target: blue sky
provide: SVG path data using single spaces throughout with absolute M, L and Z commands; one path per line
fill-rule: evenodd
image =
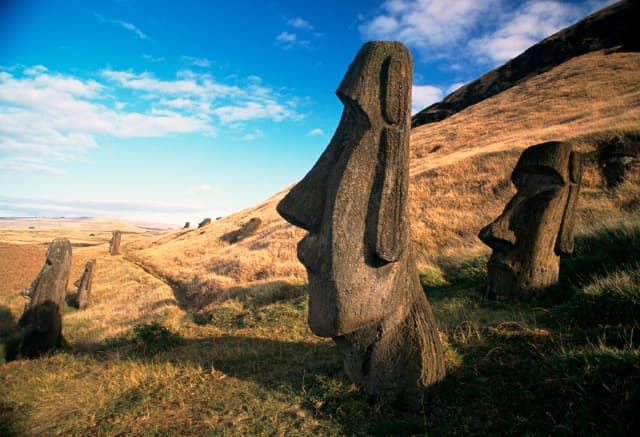
M 255 204 L 303 177 L 329 142 L 343 109 L 334 92 L 361 44 L 372 38 L 404 41 L 414 56 L 413 108 L 417 111 L 439 100 L 459 86 L 502 64 L 542 38 L 613 2 L 605 0 L 570 1 L 566 0 L 478 0 L 263 1 L 23 0 L 0 0 L 0 216 L 101 216 L 179 224 L 223 216 Z

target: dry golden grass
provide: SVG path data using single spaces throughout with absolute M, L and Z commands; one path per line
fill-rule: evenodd
M 68 237 L 73 245 L 71 273 L 68 288 L 69 293 L 75 291 L 73 284 L 82 274 L 86 261 L 92 258 L 96 259 L 92 292 L 92 303 L 89 309 L 79 311 L 69 308 L 65 316 L 63 334 L 68 341 L 87 343 L 99 342 L 130 330 L 135 324 L 165 318 L 170 326 L 184 314 L 177 305 L 173 291 L 167 284 L 147 273 L 141 268 L 119 256 L 112 257 L 108 253 L 108 243 L 85 247 L 77 247 L 78 241 L 72 237 L 78 231 L 70 230 L 65 232 L 61 231 L 50 231 L 47 242 L 56 237 Z M 25 302 L 19 292 L 32 282 L 44 264 L 47 244 L 30 244 L 23 242 L 33 237 L 29 231 L 23 231 L 24 235 L 21 243 L 8 243 L 0 242 L 0 257 L 3 261 L 0 265 L 0 305 L 9 309 L 16 321 L 23 312 Z M 128 239 L 141 238 L 137 236 L 125 234 L 122 241 L 126 244 Z M 5 231 L 0 231 L 0 239 L 5 235 Z
M 411 181 L 409 210 L 420 269 L 436 265 L 444 258 L 471 256 L 488 250 L 476 237 L 479 230 L 499 214 L 514 191 L 509 179 L 513 167 L 523 149 L 531 145 L 550 140 L 570 140 L 579 151 L 593 151 L 597 141 L 640 130 L 640 54 L 595 52 L 571 60 L 545 73 L 527 80 L 509 90 L 470 107 L 443 121 L 418 127 L 412 131 Z M 250 287 L 276 281 L 304 281 L 305 273 L 295 256 L 295 245 L 305 232 L 289 225 L 276 214 L 275 206 L 286 190 L 263 203 L 212 223 L 201 229 L 182 230 L 149 240 L 145 239 L 127 246 L 130 256 L 155 269 L 158 273 L 179 283 L 194 296 L 223 296 L 235 287 Z M 587 172 L 581 202 L 581 218 L 613 207 L 620 208 L 622 201 L 613 201 L 604 189 L 597 169 L 591 167 Z M 230 245 L 220 240 L 221 235 L 237 229 L 254 216 L 263 221 L 256 234 L 236 244 Z M 631 205 L 639 195 L 635 185 L 628 190 L 626 202 Z

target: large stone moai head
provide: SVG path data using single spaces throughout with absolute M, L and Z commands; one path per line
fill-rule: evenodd
M 62 338 L 62 317 L 70 271 L 72 250 L 70 242 L 65 239 L 56 239 L 49 245 L 46 255 L 46 261 L 39 274 L 30 286 L 21 293 L 27 300 L 24 312 L 19 321 L 21 338 L 18 348 L 18 356 L 34 357 L 60 345 Z
M 277 211 L 289 222 L 309 232 L 298 244 L 298 257 L 307 269 L 310 295 L 308 322 L 313 332 L 320 336 L 333 337 L 343 353 L 347 374 L 377 398 L 394 402 L 415 400 L 417 389 L 434 383 L 444 376 L 440 345 L 429 305 L 419 284 L 410 242 L 410 233 L 407 212 L 410 115 L 410 97 L 412 82 L 412 60 L 407 50 L 401 43 L 376 41 L 365 44 L 355 58 L 336 93 L 344 105 L 341 121 L 330 143 L 313 168 L 278 204 Z M 427 327 L 416 331 L 416 326 Z
M 110 255 L 114 256 L 120 254 L 121 232 L 122 231 L 117 230 L 116 231 L 112 231 L 112 238 L 110 241 L 110 247 L 109 251 Z
M 548 142 L 530 147 L 523 152 L 511 176 L 517 192 L 497 219 L 480 231 L 479 238 L 494 250 L 488 264 L 488 296 L 500 299 L 528 299 L 541 297 L 546 288 L 558 283 L 560 255 L 573 253 L 573 229 L 582 173 L 582 155 L 572 151 L 571 144 L 559 142 Z

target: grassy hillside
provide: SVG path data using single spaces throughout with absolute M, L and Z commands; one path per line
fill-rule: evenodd
M 35 277 L 44 260 L 43 236 L 34 239 L 29 229 L 0 231 L 0 316 L 0 384 L 0 435 L 515 435 L 538 434 L 595 435 L 637 435 L 640 430 L 640 335 L 640 168 L 616 190 L 607 189 L 595 151 L 614 136 L 640 132 L 640 54 L 596 52 L 572 60 L 439 122 L 412 130 L 411 192 L 410 213 L 423 286 L 433 306 L 445 352 L 448 377 L 426 402 L 423 414 L 406 414 L 368 400 L 343 374 L 341 358 L 331 341 L 313 336 L 306 324 L 307 302 L 306 275 L 295 257 L 295 245 L 304 233 L 286 223 L 274 211 L 284 191 L 263 203 L 197 229 L 187 229 L 159 235 L 127 234 L 122 238 L 123 256 L 109 257 L 107 236 L 97 237 L 97 230 L 57 231 L 74 242 L 72 280 L 77 278 L 86 259 L 97 258 L 92 307 L 85 311 L 66 309 L 63 332 L 68 344 L 64 350 L 35 360 L 4 362 L 24 303 L 17 293 Z M 579 207 L 575 254 L 562 259 L 561 283 L 550 301 L 522 304 L 491 302 L 482 297 L 489 251 L 475 238 L 479 229 L 498 215 L 514 191 L 508 177 L 523 148 L 548 139 L 571 141 L 579 150 L 590 153 Z M 239 230 L 254 217 L 262 220 L 255 232 L 232 244 L 224 236 Z
M 509 176 L 522 150 L 530 145 L 551 140 L 571 141 L 579 151 L 590 152 L 597 150 L 599 144 L 616 136 L 640 132 L 640 54 L 635 52 L 607 53 L 601 51 L 575 58 L 553 69 L 437 123 L 426 124 L 411 131 L 411 154 L 410 212 L 413 238 L 421 268 L 442 267 L 443 258 L 472 256 L 489 250 L 476 237 L 479 230 L 500 213 L 514 192 Z M 295 247 L 304 232 L 288 224 L 276 214 L 275 207 L 284 192 L 256 206 L 219 220 L 201 229 L 181 230 L 154 240 L 143 240 L 129 247 L 131 256 L 154 268 L 157 272 L 177 283 L 190 294 L 204 300 L 211 300 L 238 287 L 249 287 L 281 281 L 305 281 L 306 275 L 295 254 Z M 578 230 L 584 221 L 592 221 L 593 211 L 619 209 L 621 204 L 606 190 L 597 164 L 594 160 L 588 168 L 579 209 Z M 256 233 L 234 245 L 221 240 L 222 236 L 239 228 L 252 218 L 259 218 L 262 222 Z M 638 198 L 637 186 L 633 183 L 626 188 L 628 197 Z

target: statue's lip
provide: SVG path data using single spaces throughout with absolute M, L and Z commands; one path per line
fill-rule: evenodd
M 506 262 L 498 260 L 489 260 L 488 264 L 487 262 L 487 267 L 490 267 L 494 269 L 499 269 L 503 270 L 510 271 L 510 272 L 514 270 L 513 265 L 510 264 Z

